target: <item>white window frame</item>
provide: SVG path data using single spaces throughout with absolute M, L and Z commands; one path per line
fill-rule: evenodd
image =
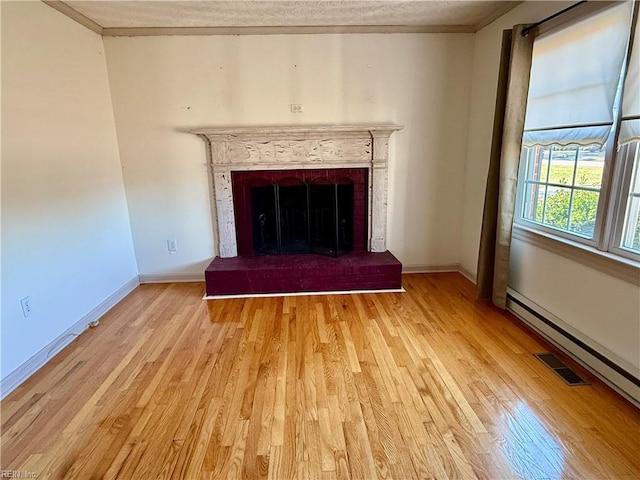
M 611 243 L 608 250 L 617 255 L 628 258 L 632 260 L 640 261 L 640 255 L 622 247 L 622 238 L 624 227 L 624 222 L 631 184 L 634 161 L 636 155 L 640 155 L 640 142 L 634 142 L 620 147 L 617 157 L 617 173 L 616 178 L 619 182 L 616 189 L 619 193 L 613 200 L 610 218 L 612 218 L 611 232 L 609 236 Z

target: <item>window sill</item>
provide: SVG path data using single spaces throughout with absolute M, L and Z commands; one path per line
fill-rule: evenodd
M 603 252 L 595 248 L 528 228 L 514 223 L 512 237 L 521 241 L 546 250 L 629 283 L 640 286 L 640 263 L 608 252 Z

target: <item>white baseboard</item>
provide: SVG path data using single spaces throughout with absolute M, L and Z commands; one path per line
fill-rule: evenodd
M 165 283 L 180 283 L 205 282 L 204 274 L 139 274 L 140 284 Z M 475 277 L 462 268 L 459 264 L 450 264 L 448 265 L 403 265 L 402 274 L 427 273 L 437 273 L 456 272 L 460 273 L 475 284 Z
M 443 265 L 403 265 L 402 274 L 425 273 L 438 273 L 455 272 L 459 273 L 475 285 L 476 283 L 476 276 L 458 263 L 453 264 Z
M 592 339 L 588 338 L 554 315 L 514 290 L 508 288 L 507 309 L 529 327 L 538 333 L 619 393 L 640 408 L 640 387 L 637 383 L 640 373 L 637 367 L 630 364 Z
M 476 274 L 473 273 L 461 265 L 458 265 L 458 272 L 462 275 L 468 280 L 475 285 L 476 285 L 477 279 Z
M 139 280 L 141 284 L 158 283 L 176 283 L 205 282 L 204 273 L 200 274 L 139 274 Z
M 404 265 L 403 263 L 402 274 L 425 273 L 437 273 L 456 272 L 460 271 L 460 264 L 433 265 Z
M 139 279 L 141 284 L 160 283 L 176 283 L 205 282 L 204 272 L 201 274 L 140 274 Z M 475 279 L 471 276 L 465 273 L 464 269 L 458 264 L 450 264 L 446 265 L 403 265 L 402 274 L 423 273 L 433 273 L 458 272 L 470 280 L 475 284 Z
M 123 299 L 130 293 L 140 284 L 138 276 L 135 276 L 124 285 L 84 316 L 71 326 L 55 339 L 0 381 L 0 399 L 4 398 L 32 375 L 88 328 L 90 324 L 97 321 L 106 313 Z

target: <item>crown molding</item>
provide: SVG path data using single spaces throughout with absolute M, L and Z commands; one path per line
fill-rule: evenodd
M 282 35 L 305 34 L 383 34 L 406 33 L 475 33 L 475 27 L 462 25 L 440 26 L 417 26 L 373 25 L 349 26 L 261 26 L 239 27 L 152 27 L 130 28 L 105 28 L 101 31 L 104 37 L 129 36 L 195 36 L 218 35 Z
M 103 37 L 134 36 L 188 36 L 239 35 L 284 35 L 307 34 L 395 34 L 399 33 L 412 34 L 437 33 L 474 33 L 509 10 L 502 8 L 495 11 L 488 22 L 479 25 L 442 25 L 426 26 L 394 25 L 354 25 L 332 26 L 258 26 L 236 27 L 126 27 L 120 28 L 104 27 L 79 12 L 61 0 L 41 0 L 42 2 Z
M 490 24 L 516 7 L 521 4 L 524 0 L 513 4 L 504 2 L 502 5 L 495 8 L 491 15 L 488 16 L 473 27 L 473 31 L 474 33 L 482 29 Z
M 51 7 L 96 33 L 103 36 L 103 27 L 89 18 L 80 13 L 62 1 L 58 0 L 42 0 L 43 3 Z

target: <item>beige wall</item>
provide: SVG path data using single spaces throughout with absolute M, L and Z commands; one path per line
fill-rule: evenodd
M 391 138 L 388 248 L 407 265 L 438 265 L 458 263 L 462 208 L 473 34 L 368 34 L 364 35 L 308 35 L 105 38 L 107 59 L 122 162 L 140 274 L 152 275 L 200 275 L 214 253 L 209 184 L 203 141 L 181 130 L 199 126 L 224 126 L 290 124 L 398 123 L 406 127 Z M 178 252 L 171 256 L 166 249 L 166 239 L 177 238 Z M 304 104 L 304 114 L 290 114 L 290 103 Z
M 588 267 L 514 239 L 511 257 L 509 286 L 562 321 L 564 326 L 586 343 L 637 375 L 640 367 L 640 288 L 621 281 Z M 464 268 L 475 275 L 494 112 L 502 30 L 515 24 L 534 22 L 560 10 L 573 2 L 526 2 L 475 34 L 464 208 L 460 260 Z
M 137 276 L 119 157 L 102 38 L 40 2 L 1 2 L 2 68 L 2 295 L 2 378 L 24 363 L 116 291 Z M 32 312 L 28 318 L 23 317 L 19 300 L 30 296 Z

